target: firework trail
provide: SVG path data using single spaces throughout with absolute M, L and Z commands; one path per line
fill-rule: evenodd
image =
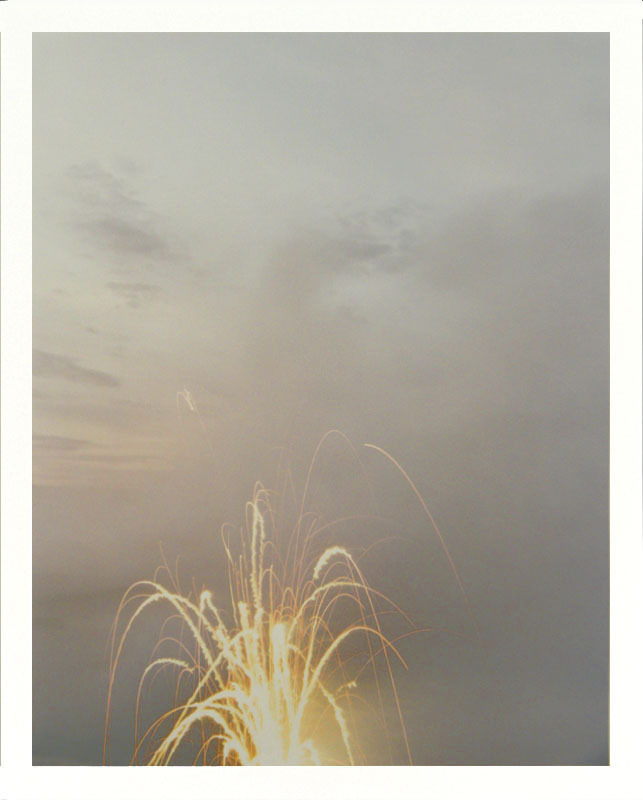
M 294 525 L 285 526 L 275 513 L 275 495 L 258 483 L 246 507 L 245 524 L 237 531 L 224 526 L 221 533 L 228 569 L 228 593 L 223 608 L 208 589 L 184 594 L 166 566 L 152 580 L 137 582 L 128 589 L 120 604 L 113 629 L 103 759 L 107 754 L 111 702 L 117 668 L 134 625 L 152 606 L 164 606 L 168 613 L 153 656 L 141 675 L 136 702 L 133 763 L 163 765 L 175 763 L 180 752 L 190 751 L 192 763 L 212 765 L 295 765 L 336 763 L 355 764 L 366 760 L 359 739 L 360 727 L 356 707 L 366 705 L 358 690 L 369 674 L 376 692 L 382 729 L 387 737 L 383 696 L 391 696 L 409 764 L 411 757 L 393 673 L 393 661 L 406 665 L 395 642 L 418 629 L 397 606 L 369 585 L 354 555 L 340 543 L 321 545 L 331 524 L 305 509 L 311 474 L 324 436 L 313 457 Z M 175 703 L 140 733 L 138 720 L 144 686 L 166 669 L 174 675 Z M 381 615 L 392 612 L 398 614 L 408 629 L 394 640 L 383 633 Z M 439 539 L 463 592 L 462 584 L 437 526 Z M 419 493 L 399 464 L 376 446 L 401 470 L 429 513 Z M 169 635 L 171 621 L 179 622 L 179 634 Z

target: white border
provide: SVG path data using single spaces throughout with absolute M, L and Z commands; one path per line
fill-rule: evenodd
M 643 4 L 637 0 L 533 0 L 471 2 L 415 0 L 292 0 L 276 2 L 265 0 L 175 0 L 9 0 L 0 3 L 2 131 L 2 389 L 1 734 L 0 798 L 8 800 L 156 799 L 199 798 L 282 800 L 290 798 L 419 798 L 432 797 L 555 800 L 627 800 L 642 797 L 640 721 L 643 717 L 642 659 L 641 420 L 641 19 Z M 178 767 L 164 771 L 134 768 L 31 767 L 31 390 L 31 31 L 191 31 L 195 30 L 338 31 L 400 30 L 455 31 L 609 31 L 611 35 L 611 271 L 611 767 L 412 767 L 344 768 L 260 768 L 253 770 L 210 770 Z

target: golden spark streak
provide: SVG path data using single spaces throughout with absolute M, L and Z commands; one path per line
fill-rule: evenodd
M 313 523 L 304 531 L 301 511 L 286 553 L 297 555 L 282 562 L 274 539 L 274 519 L 268 491 L 257 484 L 252 502 L 247 504 L 246 527 L 240 532 L 237 555 L 228 535 L 222 535 L 228 565 L 232 624 L 227 624 L 210 591 L 204 589 L 196 600 L 157 580 L 135 583 L 121 600 L 114 628 L 105 735 L 106 753 L 110 708 L 116 670 L 134 623 L 148 607 L 163 602 L 183 624 L 195 647 L 191 657 L 158 656 L 143 671 L 137 697 L 137 719 L 142 687 L 148 675 L 167 667 L 178 670 L 177 687 L 186 676 L 194 681 L 187 696 L 153 722 L 135 744 L 135 761 L 146 748 L 145 762 L 152 765 L 170 764 L 181 745 L 192 742 L 195 732 L 201 741 L 196 756 L 201 764 L 284 765 L 323 764 L 328 758 L 327 739 L 333 739 L 336 751 L 341 746 L 344 763 L 356 764 L 356 743 L 351 698 L 356 686 L 357 668 L 347 677 L 350 659 L 341 655 L 347 640 L 366 639 L 363 660 L 375 667 L 374 658 L 382 653 L 408 751 L 390 660 L 391 652 L 405 664 L 395 646 L 383 633 L 374 602 L 384 596 L 369 587 L 349 550 L 336 545 L 314 552 L 313 539 L 321 530 Z M 118 619 L 131 600 L 139 602 L 117 640 Z M 324 728 L 324 717 L 331 717 L 336 735 Z M 381 700 L 380 682 L 374 671 L 376 687 Z M 344 622 L 350 610 L 352 622 Z M 182 642 L 182 652 L 190 652 Z

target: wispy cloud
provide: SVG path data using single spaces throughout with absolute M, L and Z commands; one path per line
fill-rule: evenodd
M 92 444 L 88 440 L 70 437 L 51 435 L 42 435 L 34 434 L 33 439 L 33 443 L 34 447 L 40 450 L 67 453 L 74 453 Z
M 36 414 L 46 415 L 48 419 L 56 419 L 59 424 L 67 424 L 71 421 L 107 429 L 111 435 L 120 436 L 125 432 L 133 433 L 152 430 L 157 425 L 161 424 L 163 417 L 159 408 L 150 404 L 109 396 L 104 403 L 99 402 L 67 398 L 51 397 L 42 394 L 34 398 L 34 409 Z
M 77 383 L 102 387 L 119 387 L 121 382 L 117 378 L 110 374 L 99 370 L 89 369 L 80 365 L 72 358 L 36 349 L 33 353 L 33 376 L 48 379 L 59 379 Z
M 130 267 L 135 268 L 144 263 L 147 267 L 162 262 L 185 261 L 189 259 L 187 247 L 179 238 L 168 233 L 168 222 L 149 205 L 141 200 L 132 181 L 131 171 L 124 177 L 109 171 L 95 161 L 74 165 L 67 170 L 66 176 L 73 195 L 78 204 L 73 224 L 76 229 L 82 233 L 86 242 L 120 260 L 126 260 L 125 264 L 119 263 L 120 271 Z
M 106 213 L 98 217 L 79 223 L 79 227 L 102 246 L 107 248 L 117 254 L 159 258 L 166 260 L 170 258 L 172 252 L 167 241 L 158 233 L 152 230 L 148 225 L 141 222 L 131 221 L 114 215 L 110 213 Z
M 159 286 L 147 283 L 107 282 L 106 287 L 119 297 L 125 300 L 130 307 L 137 308 L 146 301 L 150 301 L 158 295 L 161 290 Z

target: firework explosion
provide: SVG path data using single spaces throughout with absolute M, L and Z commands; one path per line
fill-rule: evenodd
M 291 531 L 285 536 L 273 510 L 276 496 L 257 483 L 252 500 L 247 503 L 245 524 L 238 532 L 224 526 L 222 537 L 228 568 L 229 597 L 222 609 L 209 589 L 183 594 L 166 565 L 166 581 L 159 578 L 134 584 L 123 596 L 114 625 L 105 737 L 107 748 L 110 707 L 115 675 L 125 642 L 138 618 L 152 606 L 164 605 L 169 612 L 153 657 L 140 678 L 136 707 L 134 764 L 165 765 L 175 762 L 181 748 L 190 750 L 192 763 L 215 765 L 317 765 L 329 763 L 356 764 L 365 760 L 360 743 L 355 705 L 368 706 L 357 691 L 366 673 L 371 675 L 380 707 L 385 693 L 391 697 L 410 764 L 410 754 L 392 670 L 392 659 L 405 664 L 393 641 L 383 633 L 380 618 L 384 606 L 402 616 L 413 630 L 412 623 L 389 599 L 369 586 L 354 556 L 341 544 L 320 544 L 333 523 L 304 510 L 304 500 Z M 144 684 L 163 669 L 174 672 L 175 704 L 139 734 L 139 711 Z M 182 632 L 176 636 L 167 634 L 166 624 L 176 620 Z M 130 615 L 118 635 L 119 623 L 127 609 Z M 386 729 L 383 707 L 379 724 Z

